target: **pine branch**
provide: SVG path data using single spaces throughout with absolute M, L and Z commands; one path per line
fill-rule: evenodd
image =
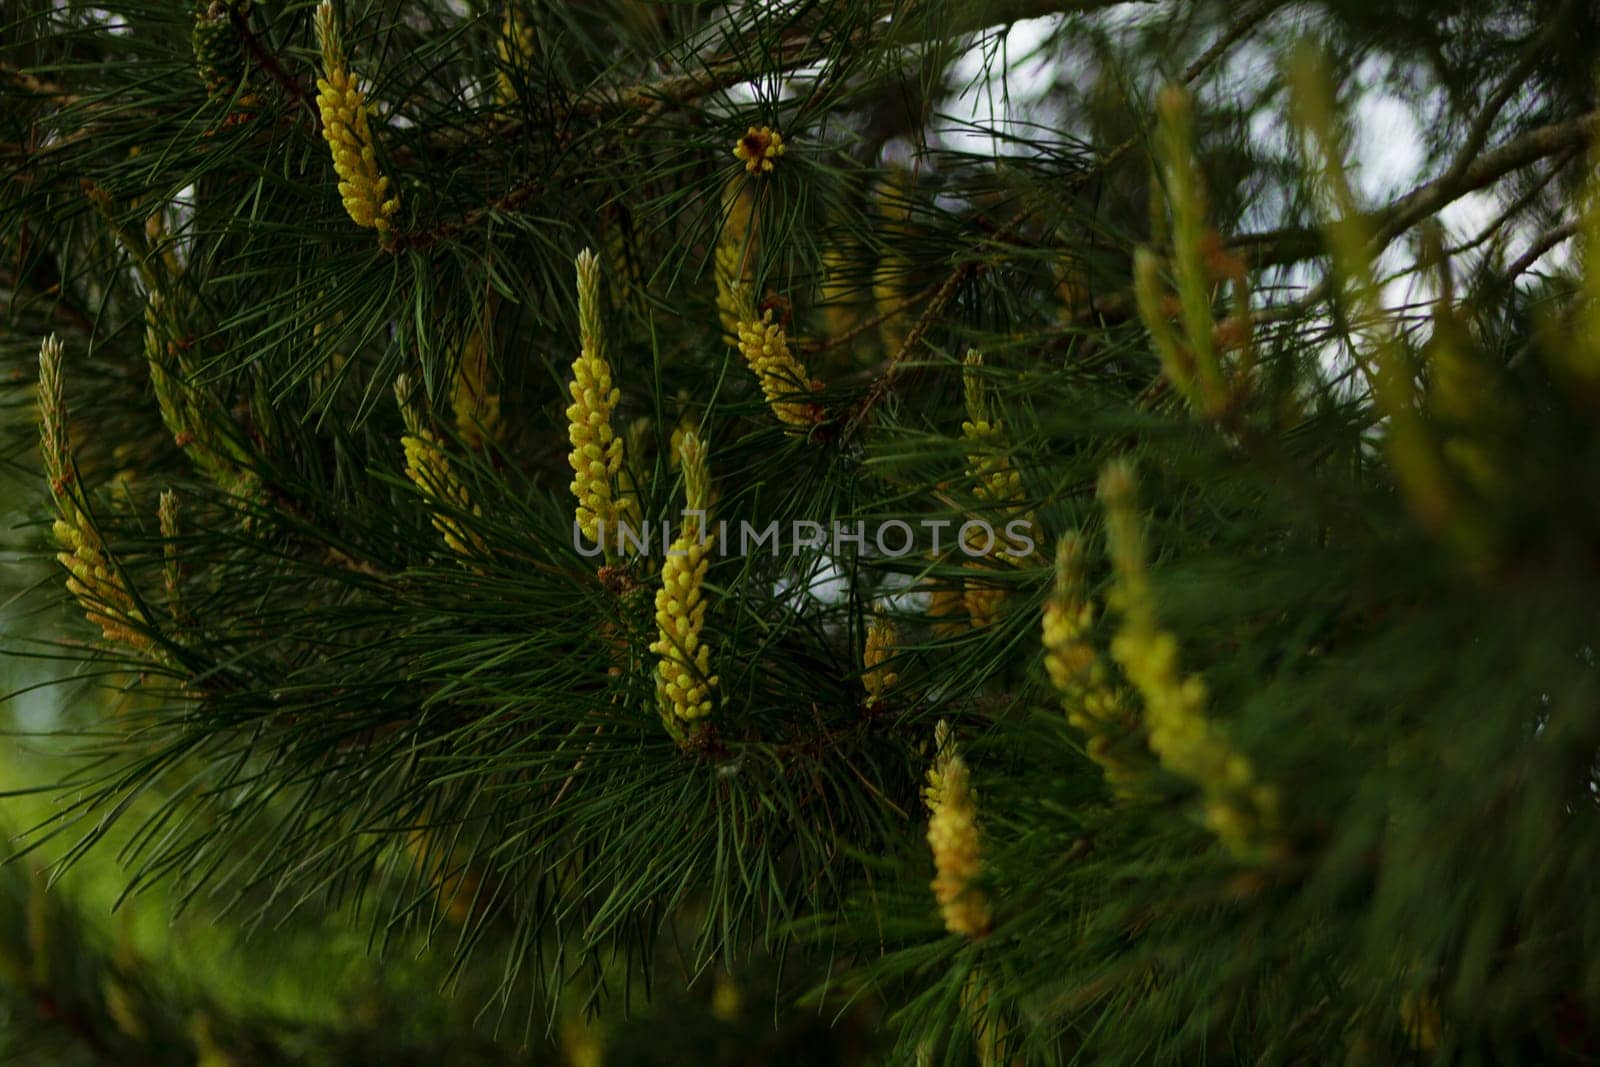
M 1546 61 L 1549 50 L 1563 32 L 1576 5 L 1574 0 L 1564 0 L 1557 10 L 1551 12 L 1545 25 L 1529 39 L 1517 61 L 1480 109 L 1454 162 L 1443 180 L 1459 180 L 1473 161 L 1479 158 L 1504 107 L 1526 84 L 1529 78 L 1541 63 Z
M 914 30 L 903 34 L 897 24 L 875 22 L 843 32 L 803 31 L 770 44 L 755 30 L 696 70 L 616 88 L 593 89 L 552 108 L 550 115 L 539 119 L 499 117 L 485 124 L 427 137 L 420 146 L 430 151 L 447 151 L 480 145 L 486 140 L 515 139 L 533 126 L 561 125 L 575 118 L 600 120 L 633 111 L 650 111 L 666 105 L 681 105 L 749 80 L 752 73 L 746 54 L 759 49 L 767 61 L 760 73 L 770 76 L 806 67 L 837 53 L 849 53 L 880 41 L 901 47 L 961 36 L 993 26 L 1056 14 L 1086 14 L 1121 6 L 1152 3 L 1158 0 L 1009 0 L 1001 4 L 975 3 L 965 7 L 963 15 L 944 26 L 913 20 Z M 406 162 L 418 148 L 408 145 L 397 149 L 395 159 Z
M 725 1028 L 681 1037 L 676 995 L 713 960 L 755 982 L 767 947 L 898 1040 L 893 1062 L 1316 1060 L 1342 1048 L 1385 1061 L 1507 1050 L 1543 1062 L 1570 1045 L 1550 1022 L 1571 1003 L 1598 1019 L 1582 927 L 1600 840 L 1593 828 L 1596 558 L 1595 414 L 1600 388 L 1595 276 L 1519 293 L 1481 252 L 1536 219 L 1545 227 L 1511 272 L 1578 232 L 1568 179 L 1595 131 L 1584 5 L 1505 41 L 1482 30 L 1524 23 L 1529 3 L 1153 5 L 1094 0 L 661 7 L 413 3 L 369 6 L 322 114 L 351 134 L 316 144 L 299 52 L 270 56 L 279 24 L 207 14 L 210 39 L 152 0 L 109 10 L 33 3 L 26 69 L 62 72 L 66 87 L 0 73 L 17 113 L 0 204 L 20 343 L 56 314 L 85 332 L 42 376 L 1 343 L 0 457 L 50 456 L 27 512 L 53 505 L 59 566 L 5 648 L 56 655 L 118 703 L 75 698 L 56 718 L 82 748 L 33 838 L 72 834 L 63 863 L 120 844 L 126 880 L 262 922 L 322 908 L 524 1026 L 647 981 L 666 1002 L 642 1059 L 788 1054 L 794 990 L 771 993 L 782 1041 Z M 1367 90 L 1375 56 L 1441 108 L 1438 157 L 1390 203 L 1361 204 L 1342 169 L 1338 99 Z M 1295 52 L 1293 134 L 1317 149 L 1311 176 L 1279 156 L 1280 88 L 1229 61 L 1305 16 L 1339 62 Z M 1264 205 L 1298 205 L 1309 190 L 1332 226 L 1227 237 Z M 1474 190 L 1498 201 L 1486 224 L 1451 249 L 1432 221 Z M 1182 90 L 1221 71 L 1220 108 L 1199 152 Z M 647 523 L 652 547 L 574 539 L 627 511 Z M 1369 260 L 1425 225 L 1423 262 L 1386 279 Z M 1327 255 L 1327 280 L 1308 291 L 1250 270 Z M 991 531 L 1016 516 L 1035 552 L 1008 559 Z M 1408 275 L 1439 285 L 1398 309 L 1378 295 Z M 378 130 L 352 68 L 391 106 Z M 779 547 L 740 542 L 740 527 L 778 532 Z M 1355 352 L 1365 383 L 1328 356 Z
M 1387 205 L 1361 216 L 1374 232 L 1369 252 L 1374 258 L 1416 224 L 1435 216 L 1440 209 L 1529 165 L 1553 156 L 1565 162 L 1578 158 L 1600 128 L 1600 110 L 1579 118 L 1541 127 L 1428 183 L 1424 183 Z M 1228 249 L 1241 254 L 1248 268 L 1253 270 L 1303 261 L 1326 253 L 1320 229 L 1294 228 L 1230 239 Z M 1253 309 L 1250 319 L 1258 324 L 1296 321 L 1330 297 L 1334 289 L 1326 279 L 1292 302 Z M 1125 321 L 1133 311 L 1130 291 L 1125 294 L 1110 294 L 1099 298 L 1078 317 L 1081 324 Z M 1573 221 L 1548 232 L 1506 272 L 1507 279 L 1515 279 L 1548 250 L 1576 233 L 1579 224 Z M 1501 217 L 1495 228 L 1503 227 L 1514 215 L 1516 204 Z
M 1503 276 L 1508 283 L 1514 281 L 1529 270 L 1538 260 L 1555 247 L 1577 235 L 1581 230 L 1581 223 L 1576 219 L 1553 228 L 1541 235 L 1510 265 L 1506 269 Z
M 1468 194 L 1487 188 L 1506 176 L 1542 160 L 1589 146 L 1600 124 L 1600 109 L 1573 119 L 1536 128 L 1421 185 L 1383 207 L 1361 216 L 1373 233 L 1372 251 L 1379 252 L 1415 225 Z M 1251 270 L 1284 265 L 1317 256 L 1323 251 L 1320 229 L 1294 228 L 1240 236 L 1229 241 L 1229 248 L 1242 256 Z

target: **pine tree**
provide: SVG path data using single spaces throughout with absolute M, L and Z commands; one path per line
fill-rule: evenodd
M 54 570 L 30 595 L 41 624 L 6 636 L 8 651 L 61 658 L 95 685 L 64 689 L 55 809 L 20 836 L 18 861 L 121 850 L 129 893 L 225 902 L 226 921 L 253 928 L 317 915 L 367 933 L 374 954 L 432 959 L 441 990 L 386 992 L 470 1003 L 383 1045 L 395 1056 L 561 1057 L 567 1062 L 1582 1062 L 1600 1052 L 1600 683 L 1594 644 L 1600 616 L 1600 204 L 1595 11 L 1528 0 L 1264 0 L 1244 4 L 1044 0 L 743 3 L 125 1 L 95 5 L 17 0 L 0 46 L 0 233 L 7 455 L 31 477 L 29 544 Z M 208 1062 L 359 1062 L 385 1017 L 303 1032 L 152 981 L 61 919 L 84 985 L 57 1037 L 91 1057 Z M 0 893 L 0 958 L 18 1019 L 46 1003 L 41 894 L 12 866 Z M 1394 190 L 1355 163 L 1382 108 L 1421 115 L 1418 183 Z

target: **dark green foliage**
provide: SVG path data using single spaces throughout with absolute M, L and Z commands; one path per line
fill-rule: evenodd
M 115 842 L 133 895 L 154 888 L 252 927 L 321 915 L 368 930 L 374 953 L 426 953 L 445 992 L 478 1009 L 483 1055 L 541 1049 L 547 1023 L 597 1011 L 614 1062 L 1392 1062 L 1411 1057 L 1582 1063 L 1600 1041 L 1595 632 L 1600 618 L 1595 268 L 1539 274 L 1525 250 L 1560 246 L 1580 228 L 1596 35 L 1585 4 L 1185 4 L 1158 18 L 1117 3 L 526 4 L 342 3 L 337 18 L 400 209 L 384 241 L 345 212 L 318 119 L 310 4 L 22 3 L 6 8 L 0 66 L 0 233 L 6 458 L 38 488 L 21 511 L 54 518 L 33 457 L 38 341 L 60 335 L 75 480 L 143 639 L 108 647 L 72 606 L 6 638 L 14 654 L 64 653 L 115 700 L 73 689 L 52 732 L 73 742 L 50 816 L 22 839 L 68 861 Z M 1240 860 L 1206 824 L 1207 787 L 1157 760 L 1137 798 L 1116 798 L 1044 671 L 1039 631 L 1058 537 L 1081 531 L 1093 600 L 1115 592 L 1095 480 L 1115 456 L 1135 462 L 1157 613 L 1219 736 L 1279 798 L 1270 849 Z M 783 552 L 715 557 L 705 580 L 718 707 L 682 744 L 662 727 L 653 670 L 659 556 L 602 563 L 573 550 L 566 389 L 579 343 L 573 257 L 588 246 L 602 256 L 606 345 L 642 513 L 658 532 L 684 500 L 671 437 L 687 425 L 709 442 L 714 522 L 780 524 Z M 1352 130 L 1375 93 L 1389 92 L 1421 116 L 1419 191 L 1361 205 L 1390 308 L 1374 323 L 1360 278 L 1329 263 L 1329 179 L 1288 99 L 1313 38 Z M 754 205 L 748 280 L 818 384 L 812 427 L 780 423 L 719 321 L 715 267 L 733 182 Z M 992 931 L 977 940 L 946 933 L 935 902 L 922 785 L 943 719 L 972 770 Z M 1187 285 L 1175 217 L 1188 196 L 1205 215 L 1199 298 L 1221 358 L 1229 402 L 1195 411 L 1134 296 L 1136 247 L 1158 257 L 1162 295 Z M 975 476 L 963 376 L 984 386 L 1040 550 L 1016 566 L 964 558 L 951 530 L 998 507 Z M 788 554 L 793 522 L 950 521 L 943 553 L 890 558 L 869 546 Z M 1152 164 L 1157 92 L 1176 82 L 1193 95 L 1200 188 L 1163 187 Z M 393 381 L 403 372 L 460 494 L 409 477 Z M 899 625 L 898 681 L 882 705 L 866 705 L 861 651 L 875 606 Z M 295 1060 L 293 1027 L 266 1019 L 218 1037 L 241 1062 Z M 1002 607 L 988 627 L 934 617 L 929 597 L 986 583 Z M 465 373 L 482 355 L 501 433 L 457 420 Z M 732 146 L 763 125 L 789 145 L 770 175 L 746 177 Z M 443 1013 L 400 1041 L 416 1059 L 466 1027 Z M 1115 685 L 1129 686 L 1108 651 L 1125 605 L 1115 597 L 1091 630 Z M 737 1023 L 705 1010 L 715 975 L 743 990 Z M 1471 193 L 1489 207 L 1477 227 L 1439 216 Z M 149 1043 L 186 1062 L 194 1040 L 176 1024 Z M 142 997 L 176 1018 L 188 1001 L 157 983 Z M 175 531 L 157 523 L 163 489 L 180 502 Z M 373 1027 L 317 1035 L 325 1055 Z M 1006 87 L 1014 122 L 986 111 Z

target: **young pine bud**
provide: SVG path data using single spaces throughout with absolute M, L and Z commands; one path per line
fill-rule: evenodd
M 898 674 L 887 665 L 895 654 L 898 641 L 896 629 L 880 611 L 874 617 L 866 632 L 863 650 L 863 684 L 868 695 L 867 706 L 872 709 L 881 703 L 884 696 L 898 681 Z
M 911 200 L 910 174 L 897 170 L 884 180 L 877 192 L 882 230 L 888 240 L 875 268 L 872 285 L 872 291 L 876 314 L 879 319 L 879 335 L 884 357 L 892 360 L 898 357 L 909 335 L 910 321 L 905 306 L 910 296 L 908 281 L 912 271 L 912 263 L 899 249 L 910 232 Z
M 1369 216 L 1362 211 L 1344 164 L 1344 149 L 1334 98 L 1321 55 L 1308 43 L 1295 50 L 1287 70 L 1291 93 L 1291 118 L 1308 154 L 1308 164 L 1323 195 L 1323 232 L 1331 257 L 1332 279 L 1348 301 L 1347 318 L 1379 322 L 1372 335 L 1376 359 L 1354 344 L 1350 350 L 1386 420 L 1385 447 L 1398 484 L 1416 518 L 1432 532 L 1456 543 L 1470 558 L 1482 553 L 1482 532 L 1462 499 L 1461 488 L 1446 464 L 1438 440 L 1420 414 L 1418 392 L 1408 352 L 1382 302 L 1378 275 L 1374 265 Z
M 38 393 L 41 456 L 56 499 L 65 499 L 70 506 L 69 482 L 71 477 L 67 428 L 67 418 L 61 374 L 62 344 L 53 334 L 43 340 L 40 347 Z
M 757 253 L 757 230 L 751 195 L 744 180 L 734 180 L 724 187 L 721 223 L 714 252 L 714 275 L 718 313 L 725 339 L 730 346 L 738 346 L 741 296 L 753 282 L 755 257 Z
M 391 231 L 389 220 L 399 208 L 398 195 L 390 195 L 390 180 L 379 169 L 369 122 L 370 109 L 346 63 L 331 4 L 326 0 L 317 8 L 315 28 L 323 59 L 323 77 L 318 79 L 318 104 L 325 139 L 330 147 L 339 183 L 339 192 L 347 212 L 357 225 L 375 229 L 381 241 L 387 241 Z
M 1194 156 L 1193 116 L 1187 93 L 1179 87 L 1167 87 L 1158 99 L 1159 123 L 1156 149 L 1172 214 L 1171 239 L 1181 315 L 1187 338 L 1189 355 L 1196 374 L 1198 391 L 1205 413 L 1214 414 L 1224 402 L 1223 385 L 1212 337 L 1214 315 L 1204 256 L 1205 234 L 1205 206 L 1200 174 Z
M 1193 372 L 1193 361 L 1178 340 L 1172 328 L 1161 272 L 1161 259 L 1148 248 L 1140 246 L 1134 252 L 1134 288 L 1137 306 L 1141 321 L 1148 332 L 1163 373 L 1194 410 L 1203 410 L 1203 402 Z
M 709 476 L 705 451 L 697 434 L 686 432 L 681 443 L 681 462 L 686 494 L 686 515 L 683 528 L 669 550 L 661 572 L 662 584 L 655 597 L 655 617 L 659 635 L 649 650 L 659 657 L 656 680 L 661 715 L 676 737 L 683 728 L 707 717 L 713 709 L 712 692 L 719 680 L 710 673 L 710 647 L 701 639 L 707 607 L 701 588 L 708 566 L 709 542 L 703 538 L 706 520 L 704 513 L 709 501 Z
M 496 45 L 496 50 L 500 65 L 496 83 L 496 102 L 503 106 L 514 104 L 518 100 L 517 82 L 511 72 L 524 70 L 535 50 L 536 34 L 521 0 L 506 0 L 504 15 Z
M 1013 520 L 1022 519 L 1032 528 L 1032 519 L 1024 508 L 1020 473 L 1012 465 L 1009 456 L 1010 443 L 1000 421 L 992 412 L 982 372 L 983 356 L 976 350 L 969 351 L 964 360 L 963 383 L 967 418 L 962 425 L 962 434 L 967 445 L 968 477 L 972 480 L 973 491 L 994 534 L 987 547 L 976 549 L 989 555 L 987 562 L 971 564 L 968 568 L 980 574 L 996 563 L 1015 563 L 1025 545 L 1014 542 L 1005 530 Z M 966 579 L 962 599 L 973 628 L 985 628 L 997 619 L 1008 597 L 1005 585 L 980 576 Z
M 51 528 L 60 550 L 56 558 L 67 572 L 66 588 L 80 604 L 88 621 L 100 627 L 105 640 L 143 651 L 153 646 L 143 617 L 117 563 L 103 543 L 89 515 L 79 505 L 79 490 L 73 483 L 67 410 L 65 405 L 61 372 L 62 344 L 52 335 L 41 343 L 38 392 L 41 450 L 57 516 Z
M 1435 1053 L 1443 1035 L 1443 1021 L 1438 1000 L 1432 993 L 1423 990 L 1404 993 L 1397 1007 L 1402 1030 L 1411 1046 L 1416 1051 L 1425 1055 Z
M 1008 444 L 1003 425 L 992 414 L 982 374 L 983 357 L 980 351 L 972 350 L 965 356 L 963 378 L 967 417 L 962 425 L 963 437 L 968 446 L 969 476 L 975 480 L 974 494 L 982 501 L 1003 508 L 1016 505 L 1022 498 L 1021 476 L 1012 465 L 1007 454 Z
M 773 321 L 773 312 L 769 307 L 758 320 L 753 307 L 742 291 L 737 296 L 741 303 L 737 332 L 740 352 L 756 376 L 766 399 L 779 420 L 790 426 L 809 426 L 817 422 L 820 411 L 816 404 L 803 398 L 811 393 L 812 387 L 805 368 L 791 352 L 784 326 Z
M 600 266 L 593 252 L 586 249 L 576 257 L 580 330 L 580 352 L 572 364 L 573 376 L 568 388 L 573 402 L 567 409 L 570 465 L 574 474 L 570 488 L 577 500 L 576 520 L 584 536 L 592 541 L 601 541 L 607 534 L 615 539 L 619 516 L 613 484 L 623 466 L 623 442 L 611 426 L 612 413 L 621 395 L 612 384 L 611 370 L 605 356 L 600 320 Z
M 924 796 L 930 815 L 927 836 L 937 872 L 931 886 L 947 931 L 974 939 L 987 933 L 991 921 L 987 897 L 972 884 L 980 870 L 980 837 L 976 819 L 976 795 L 970 783 L 970 774 L 949 733 L 949 726 L 942 720 L 936 728 L 934 757 L 928 773 Z
M 1085 735 L 1087 754 L 1099 764 L 1118 796 L 1128 796 L 1140 770 L 1140 760 L 1130 752 L 1130 737 L 1136 726 L 1123 692 L 1109 681 L 1108 671 L 1090 637 L 1096 611 L 1085 590 L 1082 569 L 1082 542 L 1075 532 L 1064 536 L 1058 544 L 1054 592 L 1043 609 L 1042 636 L 1045 669 L 1059 695 L 1070 725 Z
M 491 442 L 499 442 L 502 436 L 501 397 L 491 386 L 488 356 L 488 326 L 485 322 L 480 328 L 473 330 L 463 343 L 459 360 L 451 385 L 451 402 L 457 433 L 466 444 L 475 449 L 481 449 Z
M 452 510 L 479 516 L 481 511 L 473 502 L 464 484 L 459 481 L 437 435 L 424 425 L 422 413 L 415 399 L 415 388 L 409 376 L 402 374 L 396 379 L 395 390 L 406 428 L 402 441 L 407 476 L 427 497 L 448 506 Z M 462 556 L 484 553 L 486 547 L 477 533 L 469 530 L 456 516 L 442 510 L 432 514 L 432 523 L 452 551 Z
M 1207 825 L 1237 858 L 1256 858 L 1271 847 L 1276 824 L 1277 791 L 1258 784 L 1249 758 L 1234 748 L 1205 713 L 1206 687 L 1199 677 L 1182 675 L 1175 636 L 1159 627 L 1146 567 L 1142 525 L 1137 510 L 1135 482 L 1130 464 L 1118 459 L 1103 469 L 1099 491 L 1106 513 L 1106 527 L 1115 578 L 1112 600 L 1122 619 L 1111 645 L 1111 654 L 1142 699 L 1150 748 L 1165 768 L 1199 787 L 1204 798 Z

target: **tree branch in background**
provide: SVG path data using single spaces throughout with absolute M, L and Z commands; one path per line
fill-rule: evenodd
M 1574 220 L 1559 226 L 1542 235 L 1520 256 L 1507 269 L 1504 276 L 1507 282 L 1513 282 L 1532 267 L 1534 263 L 1555 247 L 1576 235 L 1581 230 L 1581 222 Z
M 902 33 L 898 24 L 880 20 L 842 33 L 805 32 L 784 38 L 764 56 L 763 77 L 783 73 L 815 63 L 830 55 L 855 50 L 877 39 L 900 46 L 922 44 L 932 40 L 958 37 L 998 25 L 1056 14 L 1086 14 L 1121 6 L 1151 4 L 1157 0 L 1015 0 L 1001 4 L 974 3 L 948 25 L 938 26 L 912 18 L 912 29 Z M 745 55 L 758 43 L 770 48 L 754 31 L 734 47 L 707 61 L 702 69 L 635 84 L 616 90 L 601 89 L 588 91 L 557 108 L 551 119 L 575 117 L 601 119 L 631 110 L 645 110 L 666 103 L 685 103 L 750 80 L 756 74 Z M 486 125 L 469 127 L 426 138 L 422 146 L 435 151 L 481 145 L 483 138 L 512 138 L 531 126 L 547 124 L 520 117 L 496 119 Z M 407 149 L 401 148 L 395 155 L 402 160 Z
M 1541 159 L 1588 146 L 1600 121 L 1600 110 L 1567 121 L 1539 127 L 1441 177 L 1417 187 L 1387 206 L 1364 215 L 1374 232 L 1372 247 L 1375 253 L 1384 250 L 1397 237 L 1451 203 Z M 1284 265 L 1321 255 L 1323 242 L 1317 229 L 1298 227 L 1237 237 L 1229 242 L 1229 249 L 1242 256 L 1249 269 Z

